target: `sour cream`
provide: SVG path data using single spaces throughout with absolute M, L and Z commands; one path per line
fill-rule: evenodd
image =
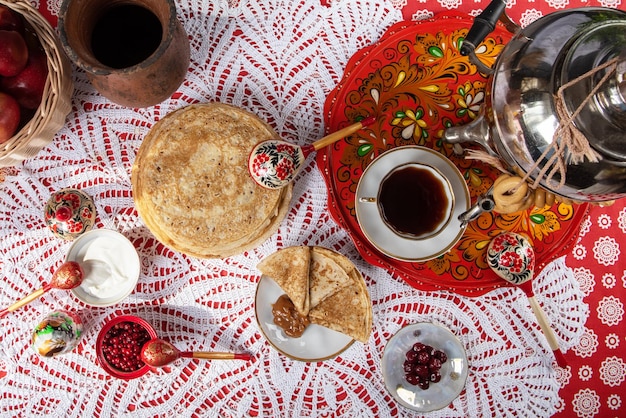
M 77 239 L 68 252 L 68 261 L 77 261 L 83 269 L 84 275 L 81 285 L 72 291 L 80 299 L 88 304 L 100 306 L 108 306 L 119 302 L 131 293 L 134 289 L 138 279 L 140 266 L 138 254 L 132 244 L 121 234 L 113 230 L 99 229 L 88 232 Z

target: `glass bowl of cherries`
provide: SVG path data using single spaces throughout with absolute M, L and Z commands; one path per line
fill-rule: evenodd
M 105 324 L 98 335 L 96 343 L 97 358 L 102 368 L 111 376 L 126 380 L 137 378 L 145 375 L 151 368 L 141 360 L 141 350 L 145 343 L 152 339 L 157 337 L 156 331 L 147 321 L 139 317 L 131 315 L 122 315 L 112 319 Z
M 468 366 L 467 357 L 463 346 L 460 341 L 451 331 L 444 327 L 433 323 L 416 323 L 404 327 L 391 338 L 385 348 L 382 360 L 382 371 L 386 387 L 395 400 L 403 406 L 415 411 L 426 412 L 437 410 L 449 405 L 463 390 L 468 373 Z

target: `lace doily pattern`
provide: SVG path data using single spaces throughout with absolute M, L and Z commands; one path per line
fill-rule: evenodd
M 559 382 L 552 355 L 523 293 L 517 289 L 500 289 L 477 299 L 446 292 L 420 292 L 384 271 L 363 262 L 347 234 L 328 217 L 325 185 L 311 158 L 296 180 L 292 207 L 276 234 L 262 245 L 244 254 L 222 260 L 200 260 L 172 251 L 153 238 L 134 208 L 130 178 L 131 166 L 143 137 L 155 122 L 173 110 L 191 103 L 218 100 L 251 110 L 273 125 L 281 136 L 299 144 L 309 143 L 324 134 L 321 114 L 326 95 L 336 85 L 351 54 L 376 40 L 402 14 L 388 4 L 374 0 L 330 2 L 324 5 L 307 2 L 220 2 L 179 0 L 178 11 L 191 40 L 192 57 L 189 74 L 178 93 L 158 106 L 144 109 L 126 109 L 104 100 L 89 84 L 84 73 L 76 71 L 73 110 L 55 140 L 36 157 L 18 167 L 2 169 L 0 188 L 0 278 L 0 302 L 4 307 L 43 285 L 64 259 L 70 244 L 54 237 L 43 222 L 43 208 L 50 194 L 66 186 L 80 189 L 94 198 L 97 212 L 96 227 L 118 230 L 132 241 L 141 258 L 141 276 L 135 292 L 115 308 L 85 307 L 67 291 L 54 290 L 3 319 L 0 367 L 8 374 L 0 380 L 0 411 L 7 416 L 133 416 L 169 417 L 222 416 L 412 416 L 410 412 L 397 405 L 384 388 L 380 365 L 385 343 L 404 325 L 427 320 L 444 325 L 459 337 L 469 352 L 470 372 L 466 388 L 450 406 L 431 416 L 460 417 L 493 415 L 548 416 L 557 411 Z M 375 325 L 368 344 L 355 343 L 338 357 L 318 364 L 293 361 L 276 352 L 261 335 L 254 314 L 255 289 L 259 278 L 256 263 L 273 252 L 288 245 L 319 245 L 338 250 L 353 260 L 364 276 L 372 299 Z M 121 314 L 140 315 L 153 325 L 159 335 L 182 350 L 248 351 L 253 354 L 253 362 L 181 360 L 136 380 L 124 381 L 109 377 L 98 365 L 94 343 L 104 321 Z M 581 338 L 589 311 L 582 302 L 583 295 L 571 269 L 559 258 L 536 277 L 535 290 L 565 351 Z M 30 348 L 30 335 L 39 319 L 57 308 L 76 312 L 84 321 L 84 336 L 75 352 L 52 358 L 41 358 Z M 607 377 L 618 362 L 603 366 Z

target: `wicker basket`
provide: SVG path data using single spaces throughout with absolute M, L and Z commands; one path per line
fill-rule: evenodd
M 39 12 L 28 3 L 22 0 L 0 0 L 0 5 L 4 5 L 22 15 L 35 32 L 47 56 L 48 70 L 48 76 L 41 104 L 31 119 L 11 138 L 0 146 L 0 167 L 14 166 L 26 159 L 33 157 L 44 147 L 51 142 L 55 135 L 64 124 L 67 116 L 71 109 L 71 98 L 73 91 L 73 86 L 71 78 L 71 65 L 63 50 L 55 31 Z

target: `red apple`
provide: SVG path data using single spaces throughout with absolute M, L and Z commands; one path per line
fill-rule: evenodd
M 41 102 L 45 86 L 48 73 L 47 58 L 43 51 L 36 49 L 29 52 L 28 60 L 24 69 L 18 74 L 14 76 L 0 78 L 0 90 L 10 94 L 16 99 L 21 106 L 27 109 L 37 109 Z
M 13 76 L 18 74 L 26 65 L 28 58 L 28 50 L 27 45 L 23 37 L 20 33 L 14 31 L 0 30 L 0 76 Z
M 18 102 L 11 96 L 5 93 L 0 92 L 0 144 L 10 139 L 16 132 L 20 122 L 20 108 Z
M 8 7 L 0 4 L 0 30 L 9 30 L 16 31 L 23 34 L 24 28 L 24 24 L 22 18 L 19 14 Z

